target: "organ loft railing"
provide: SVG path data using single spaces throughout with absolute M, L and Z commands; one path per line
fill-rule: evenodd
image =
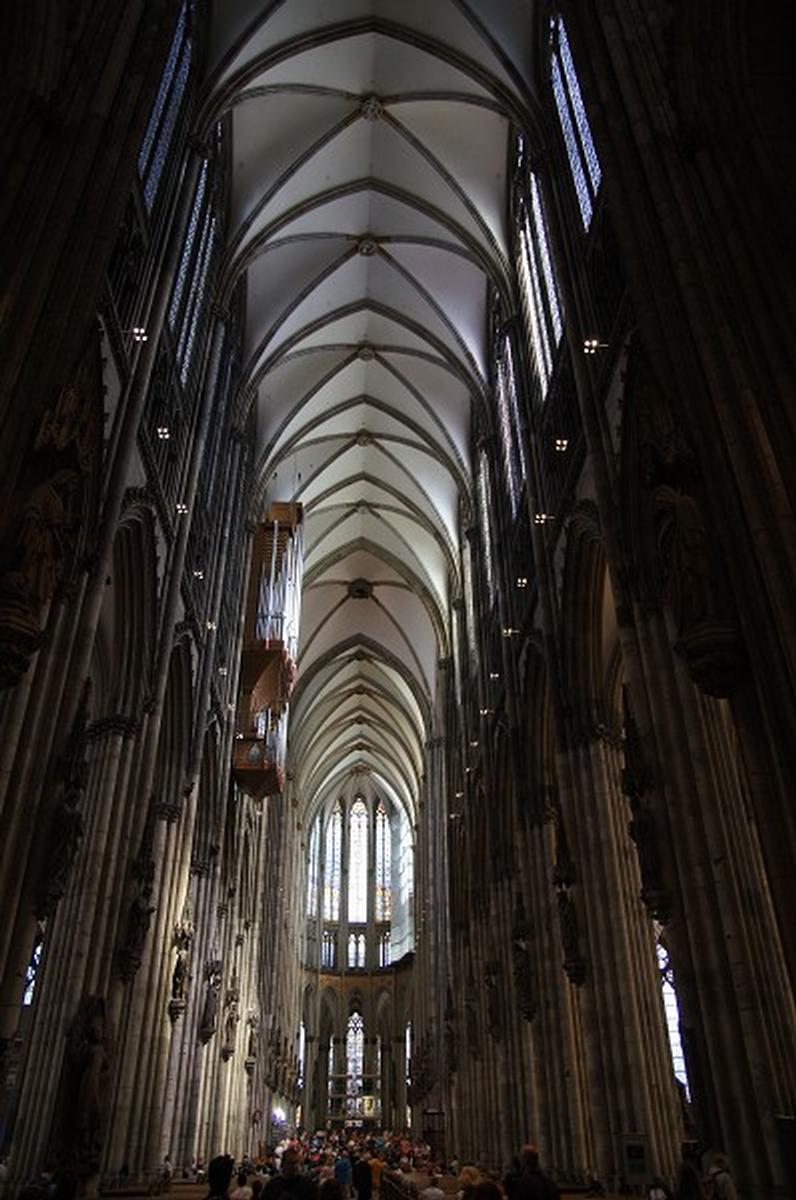
M 269 509 L 265 520 L 259 524 L 254 537 L 246 609 L 232 769 L 235 782 L 248 794 L 257 799 L 281 793 L 283 788 L 287 735 L 288 705 L 295 674 L 303 562 L 303 514 L 301 504 L 276 502 Z

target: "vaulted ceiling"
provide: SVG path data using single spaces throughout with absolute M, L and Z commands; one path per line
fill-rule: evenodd
M 312 805 L 353 773 L 366 772 L 413 813 L 421 788 L 424 743 L 431 732 L 439 659 L 450 653 L 450 604 L 461 588 L 459 538 L 472 506 L 470 439 L 473 408 L 486 402 L 488 382 L 487 300 L 491 288 L 507 295 L 510 273 L 505 200 L 511 123 L 527 125 L 533 21 L 529 0 L 217 0 L 210 35 L 204 126 L 228 112 L 231 135 L 231 220 L 226 262 L 227 287 L 246 274 L 246 325 L 242 393 L 257 411 L 257 511 L 276 499 L 304 504 L 306 551 L 298 682 L 292 707 L 290 752 L 300 797 Z

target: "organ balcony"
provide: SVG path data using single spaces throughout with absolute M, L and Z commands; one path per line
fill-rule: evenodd
M 293 503 L 274 503 L 269 509 L 265 520 L 258 525 L 253 542 L 240 673 L 232 769 L 235 782 L 248 794 L 257 799 L 282 793 L 287 737 L 288 704 L 295 676 L 303 560 L 303 514 L 301 505 Z

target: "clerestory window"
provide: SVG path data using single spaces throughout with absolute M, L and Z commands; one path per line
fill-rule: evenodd
M 552 89 L 570 170 L 584 228 L 588 230 L 592 219 L 595 199 L 601 182 L 601 170 L 570 47 L 565 24 L 561 14 L 551 17 L 550 32 Z

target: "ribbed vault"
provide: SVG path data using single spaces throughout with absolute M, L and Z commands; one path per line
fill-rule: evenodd
M 306 513 L 306 556 L 298 684 L 292 709 L 290 755 L 300 798 L 312 808 L 349 775 L 366 770 L 411 812 L 416 811 L 441 659 L 450 652 L 449 604 L 460 591 L 459 531 L 471 516 L 470 430 L 473 407 L 485 403 L 488 385 L 487 301 L 491 290 L 508 297 L 509 269 L 505 198 L 510 125 L 528 122 L 532 24 L 530 7 L 508 0 L 285 0 L 279 3 L 227 0 L 214 7 L 204 128 L 226 113 L 231 140 L 232 218 L 225 268 L 227 294 L 246 273 L 246 331 L 241 404 L 257 412 L 257 513 L 274 500 L 299 500 Z

